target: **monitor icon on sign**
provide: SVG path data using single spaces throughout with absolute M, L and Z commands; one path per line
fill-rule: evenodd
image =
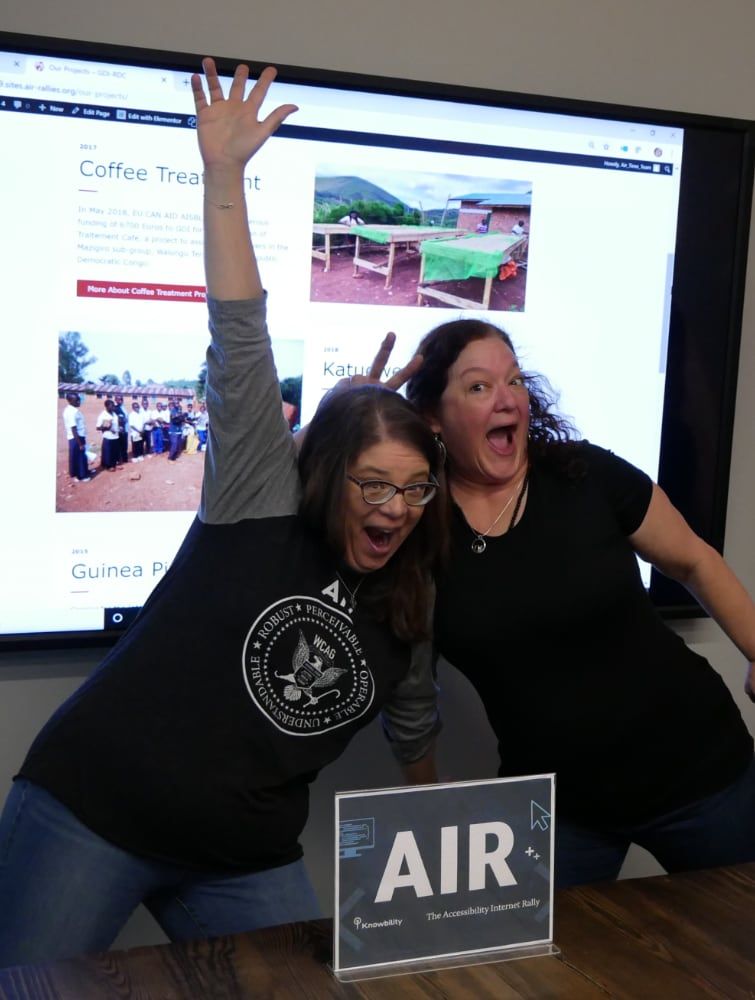
M 363 851 L 374 848 L 375 843 L 374 832 L 374 817 L 349 820 L 344 820 L 339 823 L 339 857 L 344 858 L 358 858 Z

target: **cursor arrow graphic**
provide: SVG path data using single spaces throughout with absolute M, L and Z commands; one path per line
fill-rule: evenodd
M 535 801 L 531 799 L 531 829 L 537 828 L 543 831 L 547 831 L 549 827 L 549 822 L 551 817 L 550 813 Z

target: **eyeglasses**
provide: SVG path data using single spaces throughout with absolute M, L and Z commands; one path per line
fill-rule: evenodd
M 351 475 L 347 475 L 348 479 L 359 487 L 364 501 L 372 505 L 381 505 L 390 501 L 397 493 L 403 496 L 405 503 L 410 506 L 423 506 L 430 502 L 437 493 L 438 485 L 437 480 L 431 476 L 431 482 L 425 482 L 413 483 L 403 487 L 387 482 L 378 480 L 359 480 Z

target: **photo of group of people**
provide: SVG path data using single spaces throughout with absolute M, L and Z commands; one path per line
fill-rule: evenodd
M 190 389 L 174 389 L 159 398 L 151 386 L 148 394 L 135 387 L 61 383 L 58 387 L 60 413 L 56 510 L 61 512 L 91 510 L 194 510 L 198 502 L 202 473 L 201 457 L 207 446 L 209 420 L 205 403 L 197 400 Z M 154 460 L 154 466 L 141 465 Z
M 414 173 L 366 167 L 358 161 L 319 164 L 315 181 L 310 297 L 312 301 L 437 307 L 522 312 L 525 308 L 532 216 L 532 182 L 525 180 Z
M 56 509 L 58 513 L 104 511 L 195 511 L 199 505 L 204 461 L 209 435 L 209 416 L 205 402 L 206 370 L 202 349 L 193 351 L 190 336 L 185 351 L 187 361 L 176 355 L 170 364 L 174 371 L 197 371 L 196 377 L 145 381 L 135 378 L 127 367 L 120 378 L 111 372 L 96 380 L 86 378 L 91 367 L 118 368 L 123 360 L 123 347 L 113 346 L 120 339 L 68 331 L 59 335 Z M 292 430 L 298 426 L 301 403 L 301 375 L 281 379 L 282 410 Z M 160 348 L 146 349 L 150 339 L 134 333 L 130 338 L 131 357 L 144 369 L 165 370 Z M 284 366 L 300 368 L 301 344 L 284 342 L 278 346 Z M 104 363 L 88 350 L 92 345 L 106 359 Z

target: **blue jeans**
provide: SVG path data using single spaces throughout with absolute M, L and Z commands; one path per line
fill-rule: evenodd
M 669 872 L 674 872 L 743 863 L 755 861 L 755 758 L 743 775 L 722 791 L 637 826 L 625 827 L 587 828 L 557 818 L 555 838 L 555 883 L 557 887 L 596 881 L 611 880 L 617 877 L 631 843 L 644 847 Z
M 199 872 L 130 854 L 96 835 L 46 791 L 24 780 L 15 781 L 0 819 L 0 967 L 49 961 L 108 948 L 140 902 L 146 906 L 172 941 L 211 937 L 322 916 L 321 911 L 302 861 L 254 874 L 231 876 L 227 873 Z

